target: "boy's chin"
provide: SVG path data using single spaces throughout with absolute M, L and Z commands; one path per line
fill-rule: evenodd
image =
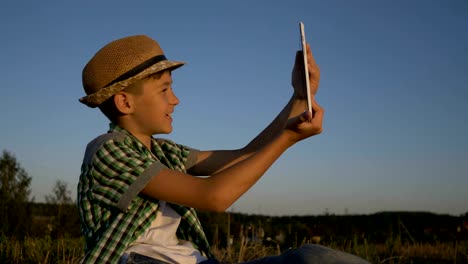
M 159 130 L 157 133 L 154 134 L 168 134 L 172 133 L 173 130 L 172 127 L 171 128 Z

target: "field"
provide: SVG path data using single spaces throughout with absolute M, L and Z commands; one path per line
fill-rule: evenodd
M 434 243 L 430 244 L 410 243 L 403 243 L 398 239 L 393 239 L 388 241 L 384 244 L 368 244 L 365 239 L 361 244 L 357 239 L 347 241 L 337 241 L 324 245 L 326 246 L 354 254 L 368 260 L 372 263 L 380 264 L 431 263 L 448 263 L 452 264 L 461 263 L 468 263 L 468 241 L 449 243 Z M 23 241 L 0 237 L 0 263 L 78 263 L 82 255 L 83 240 L 78 238 L 53 240 L 49 238 L 28 238 Z M 279 253 L 279 247 L 272 246 L 268 247 L 261 244 L 254 244 L 243 241 L 228 248 L 220 248 L 216 245 L 212 246 L 217 257 L 221 260 L 237 263 L 269 255 L 275 255 Z M 301 243 L 306 243 L 309 241 L 304 241 Z

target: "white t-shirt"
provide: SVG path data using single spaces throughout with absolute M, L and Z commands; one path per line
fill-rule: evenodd
M 147 230 L 137 238 L 134 242 L 130 244 L 125 253 L 133 252 L 157 259 L 172 263 L 196 264 L 207 259 L 188 241 L 179 239 L 176 237 L 176 232 L 181 220 L 180 215 L 175 212 L 165 201 L 159 201 L 159 209 L 155 220 Z

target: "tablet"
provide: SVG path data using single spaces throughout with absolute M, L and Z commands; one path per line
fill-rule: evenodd
M 306 82 L 307 103 L 308 111 L 312 112 L 311 96 L 310 91 L 310 86 L 308 68 L 308 62 L 306 44 L 306 38 L 305 34 L 304 23 L 300 21 L 300 31 L 302 50 L 303 54 L 304 66 L 304 74 Z

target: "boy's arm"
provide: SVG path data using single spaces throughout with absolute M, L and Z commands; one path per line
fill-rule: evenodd
M 189 172 L 194 175 L 211 176 L 217 172 L 221 171 L 251 156 L 278 136 L 283 129 L 288 118 L 293 115 L 296 115 L 305 110 L 300 106 L 304 103 L 297 99 L 293 96 L 288 103 L 273 121 L 247 145 L 241 149 L 229 150 L 222 150 L 200 151 L 198 154 L 197 161 L 194 166 L 189 169 Z M 302 108 L 302 111 L 297 110 Z
M 288 119 L 283 130 L 273 139 L 255 153 L 231 166 L 214 174 L 213 177 L 199 178 L 176 170 L 164 169 L 155 175 L 143 189 L 140 193 L 154 198 L 203 210 L 216 211 L 224 211 L 252 186 L 266 171 L 283 152 L 295 143 L 307 137 L 320 133 L 322 130 L 322 123 L 323 111 L 314 101 L 314 109 L 315 114 L 312 118 L 311 112 L 306 112 L 293 118 Z
M 241 149 L 231 150 L 200 151 L 195 165 L 189 169 L 189 172 L 194 175 L 212 176 L 217 172 L 221 171 L 247 158 L 265 146 L 280 134 L 289 118 L 296 116 L 303 112 L 307 107 L 305 81 L 303 77 L 304 68 L 301 50 L 296 53 L 295 61 L 292 73 L 292 85 L 294 89 L 294 93 L 288 103 L 273 121 L 258 135 L 247 145 Z M 315 95 L 318 89 L 320 78 L 320 70 L 312 55 L 311 49 L 308 43 L 307 48 L 309 76 L 311 94 Z

